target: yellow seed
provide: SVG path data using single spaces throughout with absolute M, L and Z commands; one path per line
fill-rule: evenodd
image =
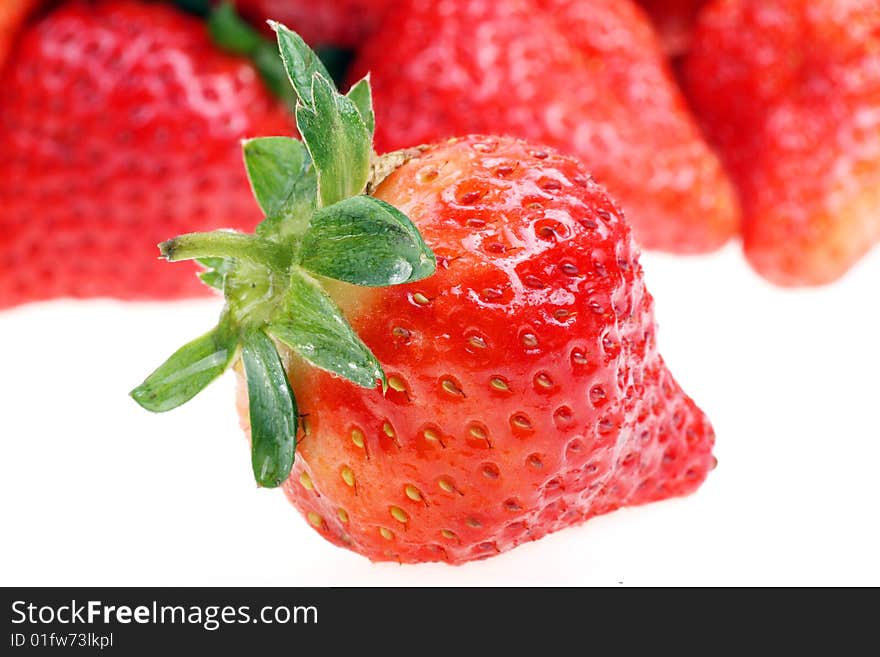
M 311 436 L 311 429 L 309 421 L 307 417 L 302 417 L 301 420 L 302 431 L 305 436 Z
M 521 415 L 515 415 L 511 420 L 514 425 L 520 428 L 525 429 L 531 429 L 532 427 L 531 423 L 525 416 Z
M 490 381 L 490 385 L 495 389 L 501 391 L 509 391 L 509 387 L 506 381 L 498 377 L 493 377 Z
M 353 429 L 351 432 L 351 439 L 354 444 L 358 447 L 364 449 L 364 434 L 358 429 Z
M 349 521 L 349 516 L 347 512 L 343 509 L 342 508 L 338 509 L 337 513 L 339 520 L 343 523 L 348 523 Z
M 424 430 L 423 434 L 426 440 L 439 442 L 440 438 L 439 434 L 434 430 L 429 428 Z
M 379 531 L 380 535 L 387 540 L 391 541 L 394 537 L 394 534 L 388 529 L 380 526 Z
M 353 487 L 355 483 L 355 476 L 353 471 L 350 467 L 344 466 L 341 471 L 341 475 L 343 480 L 348 486 Z
M 551 378 L 545 374 L 539 374 L 536 378 L 537 384 L 544 388 L 549 388 L 553 386 L 553 382 Z
M 470 434 L 476 438 L 481 439 L 485 439 L 487 436 L 486 432 L 480 427 L 476 425 L 470 425 L 469 430 Z
M 460 396 L 463 394 L 462 391 L 455 382 L 450 379 L 443 379 L 441 383 L 442 388 L 448 393 L 454 395 Z
M 406 388 L 405 382 L 399 377 L 395 376 L 388 377 L 388 386 L 393 390 L 400 392 L 405 392 Z
M 418 488 L 412 485 L 406 485 L 404 490 L 407 497 L 412 500 L 417 502 L 423 499 L 422 495 Z
M 446 492 L 450 493 L 454 492 L 455 489 L 452 483 L 446 479 L 440 479 L 438 482 L 439 487 Z
M 478 336 L 471 336 L 468 341 L 471 346 L 478 349 L 484 349 L 488 346 L 485 341 L 482 337 Z
M 383 432 L 389 437 L 393 439 L 395 436 L 395 432 L 391 424 L 386 421 L 383 425 Z
M 319 528 L 323 525 L 323 521 L 322 517 L 318 514 L 311 511 L 307 513 L 307 518 L 310 524 L 317 528 Z
M 305 489 L 310 491 L 314 490 L 314 486 L 312 480 L 307 472 L 302 472 L 299 478 L 300 483 Z
M 442 531 L 441 529 L 441 535 L 445 538 L 450 539 L 454 539 L 456 538 L 456 534 L 452 531 L 447 529 L 443 529 Z
M 482 525 L 480 521 L 472 517 L 469 517 L 466 522 L 468 526 L 472 527 L 473 528 L 477 528 L 482 527 Z
M 389 510 L 392 517 L 399 522 L 404 524 L 408 522 L 409 518 L 408 514 L 402 509 L 396 506 L 392 506 Z
M 429 299 L 425 295 L 421 293 L 415 293 L 412 298 L 417 304 L 422 305 L 426 305 L 429 303 Z

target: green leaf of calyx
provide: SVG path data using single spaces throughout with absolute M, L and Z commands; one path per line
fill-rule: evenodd
M 215 270 L 208 270 L 210 271 L 199 272 L 197 275 L 204 284 L 209 287 L 219 291 L 223 291 L 225 284 L 225 276 Z
M 287 137 L 264 137 L 248 140 L 243 143 L 244 158 L 248 176 L 257 201 L 267 218 L 257 227 L 257 234 L 268 238 L 277 237 L 283 240 L 300 235 L 307 229 L 309 218 L 315 208 L 317 183 L 314 170 L 310 165 L 310 159 L 303 142 Z
M 297 100 L 295 92 L 290 85 L 283 63 L 278 56 L 277 48 L 274 43 L 263 40 L 250 57 L 252 62 L 259 72 L 264 82 L 272 93 L 283 102 L 286 107 L 293 108 Z
M 300 36 L 282 24 L 274 21 L 269 21 L 269 25 L 277 33 L 278 47 L 288 77 L 301 103 L 308 106 L 313 105 L 312 89 L 314 76 L 319 75 L 332 85 L 332 78 L 316 53 L 310 49 Z
M 197 274 L 202 282 L 212 288 L 222 291 L 225 289 L 225 285 L 226 277 L 232 267 L 232 260 L 224 258 L 214 257 L 196 259 L 199 265 L 205 268 L 205 270 Z
M 177 407 L 188 401 L 226 370 L 236 352 L 238 336 L 228 315 L 224 314 L 217 326 L 209 332 L 185 345 L 174 353 L 141 384 L 130 393 L 134 400 L 145 409 L 155 412 L 164 412 Z
M 252 465 L 255 478 L 259 485 L 265 487 L 277 487 L 287 479 L 293 463 L 296 445 L 297 411 L 295 399 L 274 343 L 264 332 L 258 330 L 245 334 L 243 342 L 242 355 L 248 391 L 252 452 Z
M 369 82 L 369 74 L 352 86 L 348 92 L 347 96 L 355 105 L 361 117 L 371 136 L 373 135 L 375 128 L 375 120 L 372 102 L 371 88 Z
M 298 104 L 296 111 L 297 126 L 307 146 L 317 173 L 320 205 L 327 206 L 360 193 L 364 190 L 369 176 L 372 147 L 372 138 L 354 102 L 336 91 L 328 80 L 317 74 L 313 78 L 313 106 Z
M 319 210 L 313 215 L 310 227 L 303 239 L 300 254 L 300 263 L 302 267 L 316 274 L 362 286 L 387 286 L 420 280 L 434 273 L 436 266 L 434 254 L 424 242 L 418 230 L 407 216 L 391 205 L 371 196 L 356 196 Z
M 379 363 L 367 346 L 362 342 L 333 301 L 316 280 L 297 268 L 293 268 L 284 304 L 286 312 L 271 322 L 267 329 L 270 334 L 313 365 L 338 375 L 360 386 L 371 389 L 376 387 L 376 380 L 381 380 L 384 386 L 387 381 Z

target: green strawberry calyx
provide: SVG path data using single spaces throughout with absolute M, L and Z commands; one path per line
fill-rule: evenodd
M 329 279 L 359 286 L 380 287 L 406 283 L 429 277 L 436 269 L 435 257 L 410 219 L 394 207 L 365 193 L 375 157 L 372 148 L 374 122 L 369 78 L 357 82 L 345 96 L 338 91 L 320 60 L 298 35 L 281 24 L 269 22 L 277 34 L 282 63 L 296 96 L 295 116 L 302 141 L 287 137 L 263 137 L 243 142 L 244 162 L 253 191 L 265 217 L 252 235 L 228 230 L 182 235 L 159 244 L 160 254 L 169 261 L 196 260 L 205 268 L 199 275 L 204 283 L 221 291 L 227 301 L 215 328 L 180 348 L 130 393 L 137 403 L 154 413 L 168 411 L 188 401 L 235 362 L 241 361 L 248 390 L 254 476 L 260 486 L 275 487 L 286 481 L 293 463 L 298 423 L 297 404 L 279 352 L 279 345 L 319 368 L 366 388 L 387 387 L 386 377 L 377 359 L 354 331 L 323 285 Z

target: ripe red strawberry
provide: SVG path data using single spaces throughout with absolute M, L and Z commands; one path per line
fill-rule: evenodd
M 708 0 L 639 0 L 640 4 L 646 9 L 657 27 L 666 51 L 670 56 L 675 57 L 685 54 L 689 49 L 697 16 L 701 8 L 706 4 Z
M 603 185 L 620 200 L 642 246 L 681 253 L 697 253 L 718 249 L 737 229 L 736 198 L 716 157 L 710 152 L 669 73 L 654 32 L 641 10 L 628 0 L 595 0 L 587 4 L 569 0 L 515 0 L 503 3 L 462 0 L 444 3 L 415 0 L 391 13 L 354 64 L 359 75 L 370 71 L 378 110 L 376 145 L 380 152 L 458 135 L 479 132 L 504 133 L 544 143 L 580 158 Z
M 739 187 L 744 213 L 744 245 L 746 255 L 759 273 L 777 284 L 790 286 L 824 284 L 838 279 L 880 239 L 880 2 L 876 0 L 780 0 L 770 3 L 753 0 L 730 0 L 712 4 L 704 10 L 685 69 L 691 99 Z
M 438 273 L 422 282 L 370 292 L 347 289 L 336 298 L 352 307 L 346 317 L 386 369 L 390 392 L 359 391 L 346 381 L 293 361 L 287 371 L 310 428 L 284 491 L 326 538 L 379 560 L 459 562 L 492 555 L 594 515 L 695 490 L 711 467 L 712 430 L 702 413 L 676 384 L 656 350 L 652 300 L 645 290 L 635 248 L 617 207 L 576 161 L 510 138 L 471 137 L 433 146 L 395 171 L 374 193 L 411 217 L 438 256 Z
M 258 483 L 282 486 L 295 505 L 324 537 L 376 560 L 461 562 L 489 556 L 613 509 L 693 492 L 713 466 L 713 431 L 706 417 L 680 389 L 657 352 L 652 299 L 645 289 L 637 250 L 619 208 L 576 160 L 510 137 L 471 136 L 386 156 L 374 163 L 366 194 L 372 115 L 368 85 L 362 80 L 346 98 L 335 92 L 318 71 L 302 72 L 295 62 L 306 61 L 301 41 L 279 26 L 279 38 L 298 91 L 297 119 L 315 168 L 309 166 L 299 141 L 255 140 L 245 146 L 247 167 L 268 218 L 254 236 L 228 232 L 187 235 L 160 245 L 168 260 L 212 257 L 213 283 L 223 288 L 228 302 L 217 328 L 181 349 L 132 393 L 148 410 L 165 411 L 189 399 L 227 367 L 241 349 L 239 409 L 252 438 L 252 464 Z
M 132 0 L 66 3 L 25 30 L 1 80 L 3 94 L 0 103 L 0 147 L 7 155 L 0 164 L 0 307 L 62 296 L 109 296 L 128 299 L 165 298 L 202 293 L 204 287 L 161 266 L 150 246 L 171 232 L 222 227 L 252 228 L 261 217 L 240 167 L 239 139 L 249 136 L 292 133 L 294 125 L 283 107 L 269 94 L 248 61 L 219 52 L 211 41 L 203 23 L 169 6 Z
M 308 43 L 316 45 L 330 45 L 346 47 L 358 47 L 366 37 L 374 31 L 383 19 L 387 11 L 397 3 L 393 0 L 235 0 L 236 7 L 245 15 L 256 21 L 264 21 L 270 18 L 284 22 L 297 30 Z

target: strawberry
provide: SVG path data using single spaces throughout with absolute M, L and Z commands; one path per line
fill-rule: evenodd
M 330 45 L 344 47 L 358 47 L 364 39 L 378 27 L 387 11 L 397 3 L 393 0 L 235 0 L 236 7 L 245 15 L 257 22 L 272 18 L 288 23 L 296 29 L 308 43 L 316 45 Z
M 203 287 L 163 268 L 147 245 L 177 231 L 225 226 L 251 228 L 261 217 L 240 167 L 239 139 L 248 136 L 291 133 L 294 129 L 288 111 L 267 92 L 249 61 L 222 53 L 213 44 L 203 23 L 169 6 L 132 0 L 66 3 L 26 29 L 3 75 L 0 105 L 0 148 L 9 155 L 0 165 L 0 307 L 61 296 L 109 296 L 127 299 L 168 298 L 202 293 Z
M 691 54 L 685 62 L 685 74 L 691 99 L 738 185 L 744 212 L 743 236 L 746 256 L 759 273 L 774 283 L 787 286 L 819 285 L 841 278 L 880 238 L 880 2 L 876 0 L 828 0 L 818 3 L 805 0 L 729 0 L 709 5 L 701 15 Z
M 295 34 L 277 25 L 282 51 L 298 94 L 297 123 L 306 145 L 291 139 L 255 139 L 245 145 L 245 159 L 257 197 L 268 216 L 255 235 L 232 232 L 188 234 L 159 245 L 167 260 L 202 259 L 208 283 L 223 289 L 227 303 L 217 327 L 179 350 L 131 394 L 146 409 L 163 412 L 185 402 L 233 363 L 239 375 L 241 420 L 251 436 L 253 470 L 259 485 L 282 487 L 311 525 L 327 539 L 376 560 L 461 562 L 493 555 L 598 514 L 694 491 L 712 467 L 713 431 L 706 417 L 678 386 L 657 351 L 652 299 L 645 289 L 637 250 L 620 209 L 576 160 L 511 137 L 470 136 L 389 154 L 369 163 L 373 119 L 368 81 L 362 80 L 345 96 L 338 94 Z
M 700 9 L 706 4 L 708 0 L 638 0 L 650 15 L 658 30 L 667 54 L 673 57 L 684 55 L 689 49 L 695 23 Z
M 717 249 L 733 235 L 738 225 L 735 196 L 718 161 L 703 140 L 671 76 L 650 23 L 638 7 L 628 0 L 595 0 L 587 4 L 569 0 L 515 0 L 503 3 L 460 0 L 443 4 L 416 0 L 391 13 L 354 63 L 359 75 L 370 71 L 379 114 L 376 142 L 380 152 L 468 133 L 506 133 L 553 146 L 579 158 L 623 205 L 642 246 L 680 253 L 699 253 Z

